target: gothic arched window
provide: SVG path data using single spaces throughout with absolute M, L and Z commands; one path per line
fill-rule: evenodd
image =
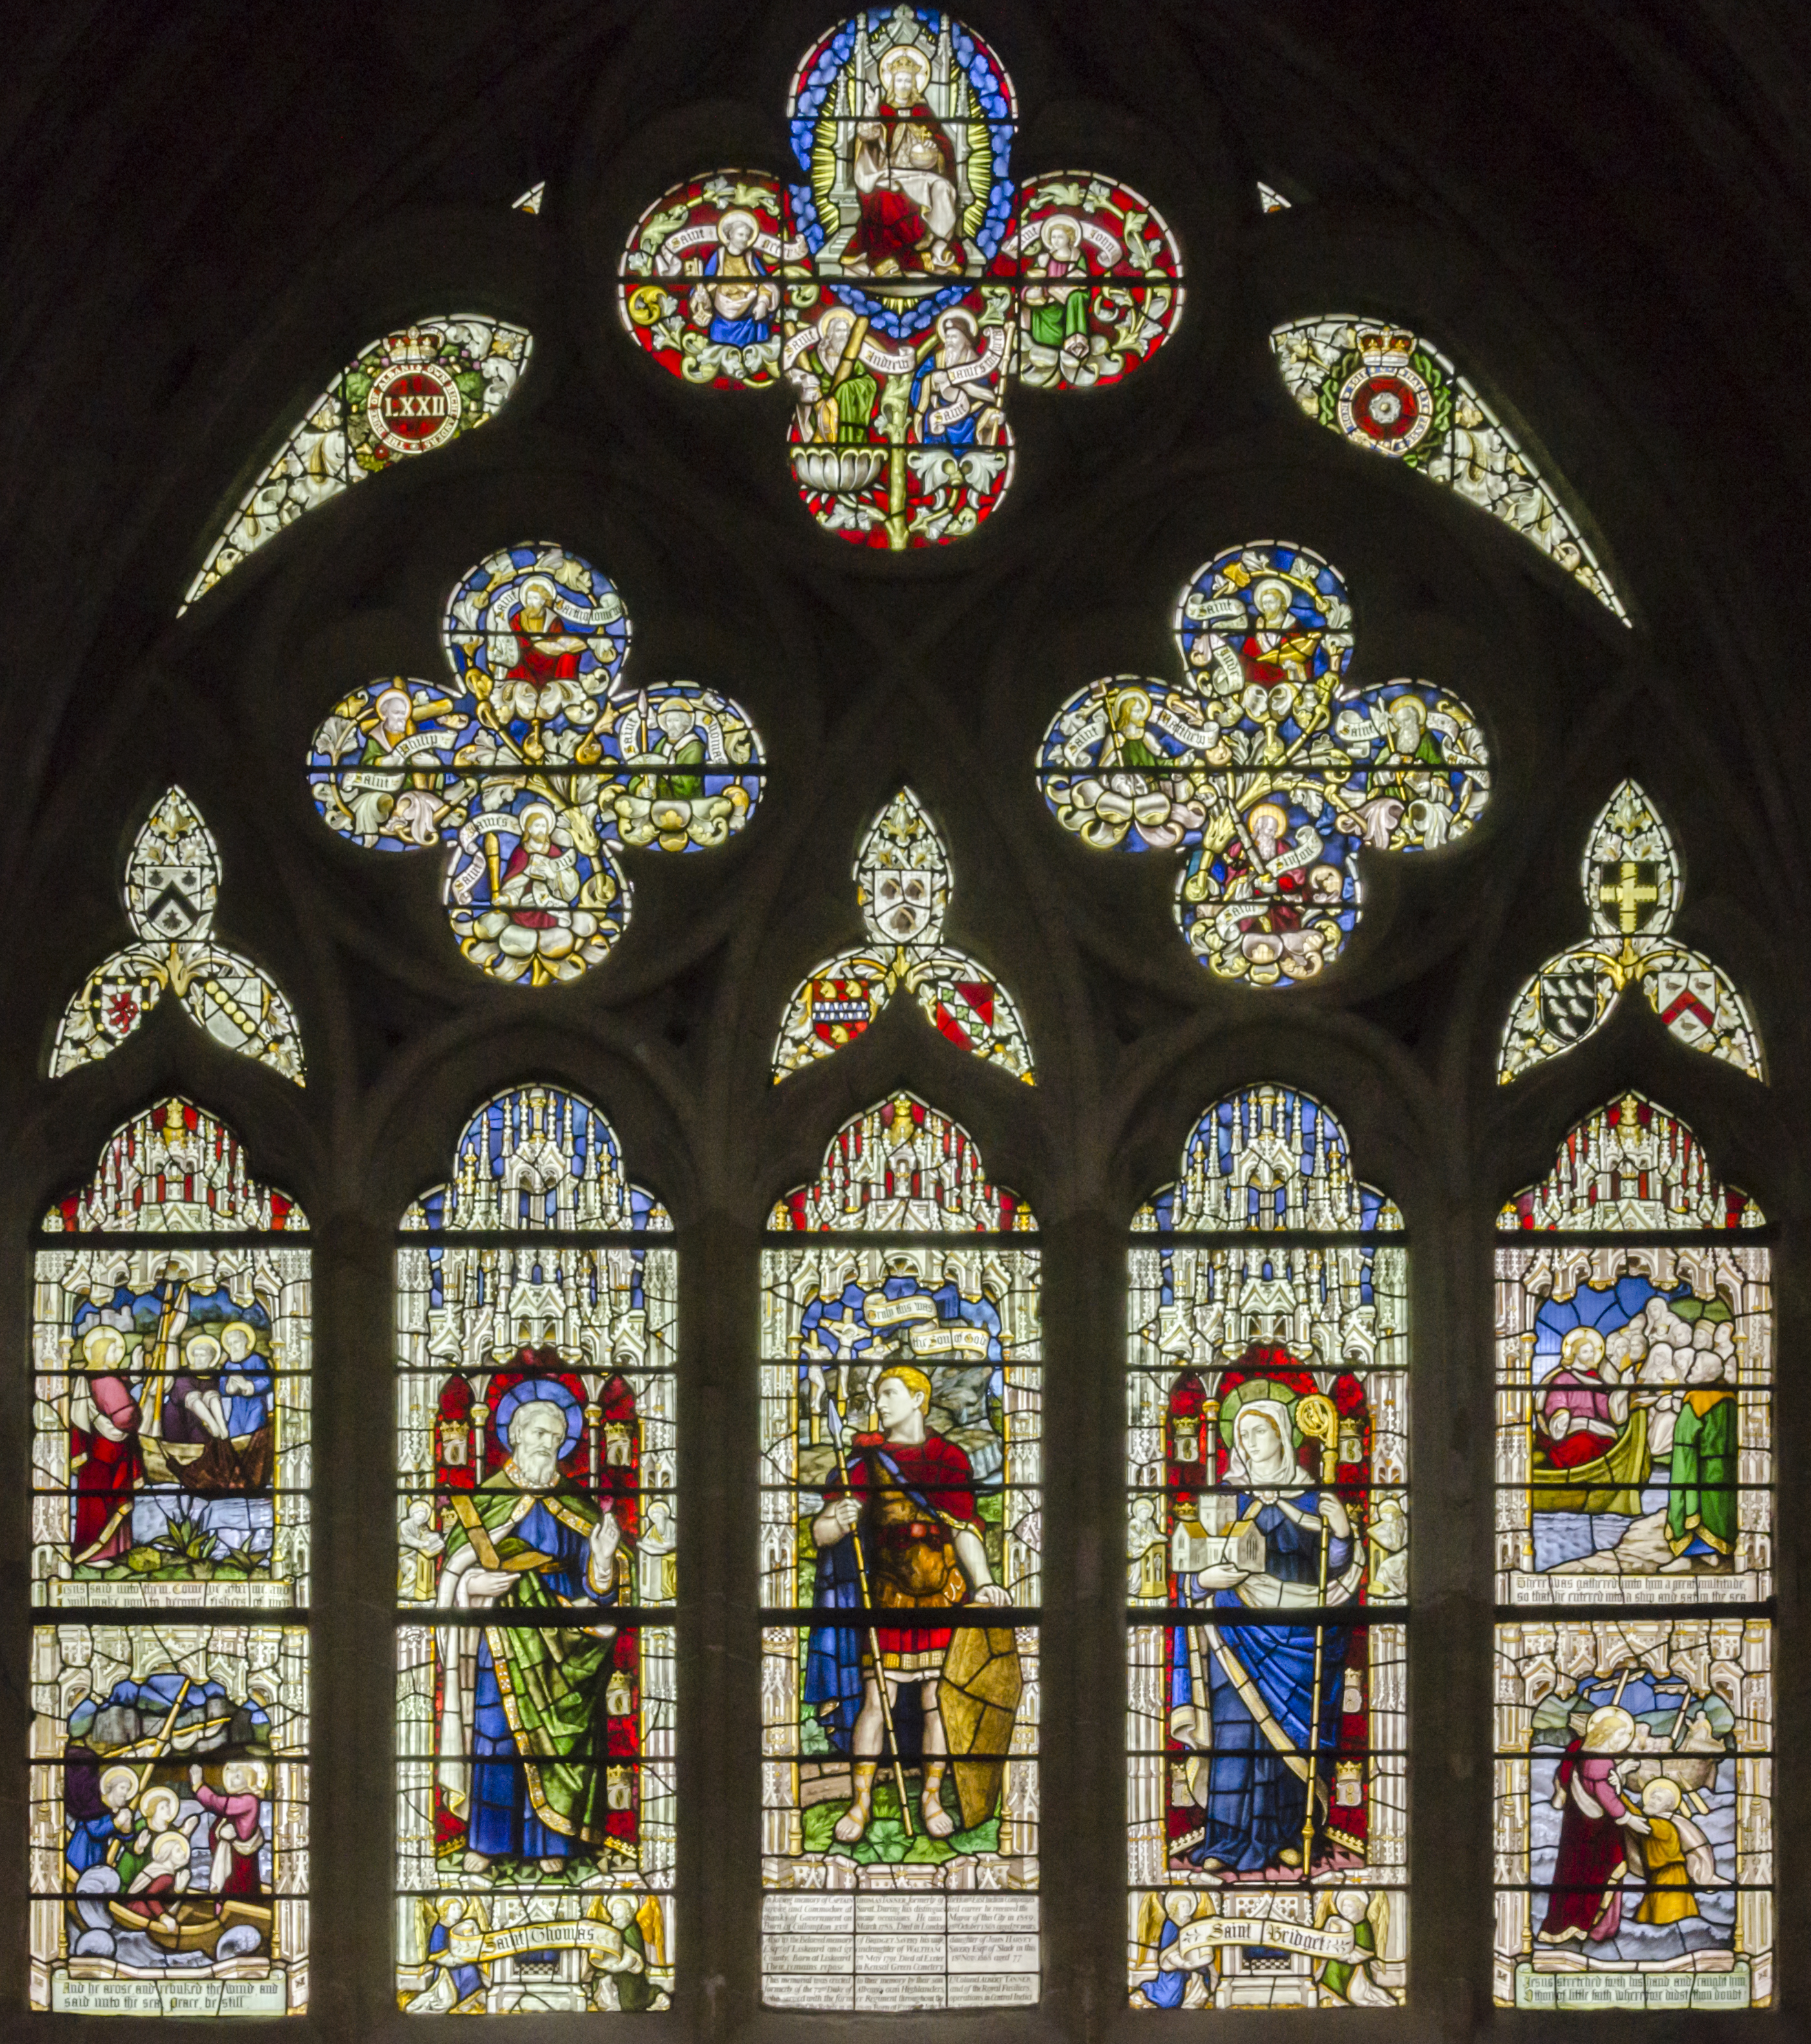
M 651 2015 L 684 2044 L 820 2044 L 869 2017 L 926 2044 L 973 2009 L 1010 2044 L 1101 2044 L 1122 2021 L 1260 2005 L 1291 2034 L 1353 2005 L 1413 2044 L 1495 2023 L 1546 2040 L 1613 2005 L 1635 2030 L 1735 2023 L 1770 2044 L 1805 2027 L 1787 1955 L 1811 1937 L 1811 1776 L 1788 1740 L 1805 1635 L 1799 1395 L 1811 1055 L 1797 563 L 1811 544 L 1795 179 L 1805 165 L 1790 39 L 1744 33 L 1748 9 L 1547 8 L 1538 37 L 1477 6 L 1380 30 L 1367 11 L 996 0 L 973 28 L 938 6 L 382 8 L 75 6 L 8 21 L 11 375 L 0 378 L 1 522 L 15 575 L 0 873 L 10 939 L 0 1027 L 0 1318 L 13 1331 L 14 1601 L 0 1737 L 25 1815 L 0 1856 L 0 2008 L 19 2031 L 287 2009 L 335 2044 L 435 2015 Z
M 409 1208 L 397 1259 L 399 1813 L 397 1946 L 398 2002 L 412 2014 L 665 2009 L 672 1992 L 674 1839 L 675 1416 L 673 1379 L 676 1266 L 665 1209 L 625 1176 L 614 1131 L 589 1103 L 559 1088 L 524 1085 L 487 1101 L 459 1137 L 452 1178 Z
M 35 1264 L 33 1590 L 40 1613 L 32 1651 L 32 2006 L 71 2014 L 282 2015 L 309 2003 L 309 1672 L 311 1272 L 305 1215 L 252 1175 L 232 1132 L 187 1101 L 171 1097 L 117 1129 L 87 1183 L 49 1208 Z
M 1505 2007 L 1709 2011 L 1767 2004 L 1775 1993 L 1772 1784 L 1774 1627 L 1763 1608 L 1772 1595 L 1772 1293 L 1764 1215 L 1748 1196 L 1719 1183 L 1691 1129 L 1649 1099 L 1630 1091 L 1572 1128 L 1547 1177 L 1503 1208 L 1498 1253 L 1498 1543 L 1495 2000 Z
M 764 1251 L 762 1362 L 762 1853 L 763 1995 L 770 2008 L 883 2011 L 1023 2006 L 1039 1996 L 1038 1651 L 1042 1532 L 1039 1252 L 1014 1240 L 1035 1225 L 1025 1204 L 990 1183 L 972 1139 L 946 1116 L 902 1092 L 849 1121 L 830 1145 L 819 1175 L 775 1206 L 773 1232 L 815 1238 Z
M 1128 1318 L 1130 1979 L 1134 2008 L 1386 2006 L 1402 2002 L 1406 1982 L 1408 1477 L 1407 1255 L 1395 1204 L 1354 1176 L 1346 1133 L 1321 1103 L 1293 1089 L 1262 1084 L 1235 1093 L 1203 1114 L 1184 1145 L 1180 1174 L 1134 1218 Z

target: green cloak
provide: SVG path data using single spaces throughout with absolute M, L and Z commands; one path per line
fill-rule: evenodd
M 1671 1463 L 1671 1485 L 1667 1516 L 1667 1539 L 1675 1554 L 1682 1553 L 1697 1535 L 1724 1556 L 1732 1552 L 1735 1539 L 1736 1399 L 1728 1389 L 1705 1387 L 1687 1391 L 1675 1427 Z
M 447 1561 L 476 1546 L 479 1566 L 491 1566 L 490 1546 L 497 1566 L 516 1572 L 514 1585 L 490 1607 L 498 1619 L 484 1628 L 514 1742 L 523 1761 L 525 1785 L 539 1818 L 547 1827 L 586 1846 L 624 1847 L 607 1835 L 608 1721 L 605 1690 L 614 1662 L 614 1642 L 582 1627 L 513 1627 L 508 1614 L 574 1608 L 554 1590 L 535 1562 L 539 1550 L 511 1530 L 539 1503 L 582 1543 L 574 1572 L 582 1574 L 589 1558 L 583 1546 L 600 1517 L 593 1504 L 567 1481 L 547 1493 L 524 1493 L 501 1473 L 471 1493 L 459 1494 L 455 1508 L 469 1504 L 483 1528 L 481 1539 L 458 1517 L 447 1539 Z M 555 1563 L 555 1573 L 574 1566 L 570 1551 Z

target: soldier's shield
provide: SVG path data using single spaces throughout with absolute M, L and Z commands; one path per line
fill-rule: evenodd
M 873 1014 L 874 990 L 866 981 L 853 977 L 814 979 L 811 989 L 811 1020 L 813 1033 L 823 1042 L 836 1048 L 852 1041 L 869 1026 Z
M 1014 1631 L 1011 1627 L 964 1627 L 956 1629 L 946 1656 L 938 1686 L 938 1702 L 963 1830 L 973 1829 L 992 1814 L 1000 1798 L 1005 1757 L 1024 1682 Z
M 1539 988 L 1540 1019 L 1545 1030 L 1563 1046 L 1571 1046 L 1590 1033 L 1614 993 L 1606 976 L 1588 965 L 1560 962 L 1542 974 Z
M 1718 997 L 1717 974 L 1712 970 L 1658 970 L 1654 976 L 1656 1009 L 1663 1024 L 1685 1043 L 1694 1046 L 1715 1031 Z

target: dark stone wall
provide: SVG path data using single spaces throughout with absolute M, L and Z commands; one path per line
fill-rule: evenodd
M 1498 1205 L 1541 1170 L 1564 1129 L 1621 1085 L 1638 1085 L 1682 1114 L 1776 1222 L 1781 1248 L 1780 1723 L 1803 1723 L 1811 24 L 1785 0 L 1406 7 L 979 0 L 965 10 L 1012 71 L 1023 169 L 1097 165 L 1148 194 L 1183 243 L 1189 302 L 1176 339 L 1123 390 L 1012 410 L 1019 465 L 1006 508 L 973 540 L 897 560 L 819 534 L 797 506 L 781 459 L 787 398 L 700 392 L 668 379 L 620 332 L 612 269 L 623 235 L 668 184 L 717 164 L 784 163 L 783 95 L 796 58 L 836 10 L 786 1 L 129 9 L 79 0 L 7 22 L 0 83 L 0 897 L 10 937 L 0 1009 L 0 1466 L 8 1552 L 22 1553 L 29 1412 L 24 1343 L 31 1228 L 130 1111 L 174 1086 L 228 1117 L 263 1173 L 304 1201 L 319 1258 L 313 2012 L 284 2033 L 340 2038 L 403 2028 L 389 1988 L 390 1231 L 408 1197 L 444 1172 L 458 1128 L 490 1090 L 528 1075 L 581 1089 L 614 1120 L 633 1172 L 670 1204 L 683 1250 L 682 1977 L 685 2035 L 826 2035 L 842 2025 L 758 2011 L 756 1633 L 751 1601 L 757 1238 L 773 1198 L 813 1170 L 839 1122 L 903 1083 L 967 1124 L 996 1176 L 1029 1197 L 1046 1225 L 1049 1386 L 1044 1709 L 1047 1997 L 988 2034 L 1093 2038 L 1131 2020 L 1122 2008 L 1122 1800 L 1118 1751 L 1123 1229 L 1187 1128 L 1232 1085 L 1260 1076 L 1311 1088 L 1346 1121 L 1366 1176 L 1399 1200 L 1415 1247 L 1412 2008 L 1319 2020 L 1367 2037 L 1567 2027 L 1490 2008 L 1490 1251 Z M 1220 547 L 1296 539 L 1327 555 L 1355 591 L 1361 683 L 1402 674 L 1450 685 L 1479 711 L 1501 773 L 1483 823 L 1450 854 L 1372 866 L 1360 932 L 1323 982 L 1282 996 L 1231 989 L 1191 965 L 1170 923 L 1166 863 L 1095 858 L 1044 813 L 1028 770 L 1044 724 L 1095 675 L 1170 671 L 1176 594 Z M 378 859 L 317 822 L 299 770 L 318 718 L 348 689 L 382 672 L 438 672 L 439 606 L 456 576 L 492 548 L 554 538 L 611 574 L 635 628 L 634 669 L 733 693 L 749 709 L 774 770 L 757 820 L 731 848 L 633 863 L 636 918 L 620 950 L 576 986 L 522 994 L 458 958 L 438 904 L 439 860 Z M 1282 317 L 1372 309 L 1425 326 L 1564 480 L 1636 619 L 1625 631 L 1529 547 L 1441 493 L 1310 428 L 1275 376 L 1264 339 Z M 1500 1091 L 1498 1032 L 1533 966 L 1580 933 L 1576 868 L 1590 820 L 1621 774 L 1635 773 L 1671 822 L 1687 867 L 1682 932 L 1749 996 L 1770 1055 L 1766 1089 L 1669 1040 L 1632 1000 L 1594 1043 Z M 435 310 L 485 310 L 535 335 L 530 377 L 498 423 L 389 479 L 359 488 L 282 538 L 183 617 L 175 613 L 208 540 L 281 431 L 354 350 L 390 322 Z M 765 1064 L 785 995 L 859 928 L 846 874 L 859 832 L 908 776 L 953 850 L 951 933 L 1019 997 L 1040 1061 L 1034 1090 L 977 1066 L 903 1012 L 780 1092 Z M 121 863 L 149 801 L 178 777 L 214 827 L 227 881 L 217 927 L 295 1001 L 310 1060 L 301 1093 L 163 1011 L 100 1067 L 52 1084 L 42 1075 L 61 1005 L 123 939 Z M 24 1768 L 0 1769 L 0 2000 L 24 2036 Z M 1781 1950 L 1803 1948 L 1811 1771 L 1786 1742 L 1778 1770 Z M 1594 2035 L 1805 2034 L 1807 1996 L 1789 1965 L 1775 2015 L 1689 2023 L 1590 2019 Z M 22 1568 L 0 1593 L 0 1751 L 23 1759 Z M 528 182 L 549 181 L 545 212 L 509 210 Z M 1266 219 L 1253 180 L 1296 202 Z

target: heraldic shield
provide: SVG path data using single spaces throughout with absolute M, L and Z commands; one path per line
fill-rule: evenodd
M 971 1830 L 986 1820 L 998 1803 L 1014 1719 L 1024 1687 L 1015 1631 L 1011 1627 L 956 1628 L 947 1650 L 938 1685 L 938 1704 L 964 1830 Z

